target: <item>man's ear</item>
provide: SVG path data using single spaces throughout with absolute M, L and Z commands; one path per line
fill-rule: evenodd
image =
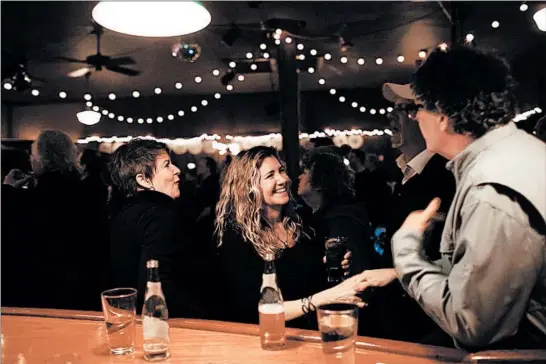
M 444 132 L 448 132 L 452 130 L 451 125 L 449 119 L 446 115 L 441 114 L 439 117 L 438 121 L 440 128 L 440 130 Z
M 142 188 L 148 189 L 152 189 L 153 187 L 153 186 L 150 180 L 146 178 L 143 174 L 137 174 L 136 179 L 137 185 Z

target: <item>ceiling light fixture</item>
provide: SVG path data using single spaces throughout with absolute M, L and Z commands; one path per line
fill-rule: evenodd
M 197 2 L 128 2 L 102 1 L 95 6 L 92 12 L 92 17 L 96 22 L 104 27 L 117 32 L 136 36 L 149 37 L 170 37 L 190 34 L 203 29 L 211 23 L 211 14 L 201 5 Z
M 546 32 L 546 7 L 539 10 L 533 15 L 533 18 L 539 30 L 543 31 L 541 32 Z
M 80 112 L 76 114 L 78 121 L 83 124 L 89 126 L 97 124 L 100 120 L 101 116 L 101 114 L 95 111 L 87 110 Z

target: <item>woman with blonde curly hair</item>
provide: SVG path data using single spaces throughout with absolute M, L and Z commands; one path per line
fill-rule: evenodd
M 357 275 L 330 289 L 322 291 L 326 286 L 325 269 L 322 261 L 324 250 L 323 246 L 313 245 L 304 230 L 296 210 L 296 203 L 290 192 L 291 181 L 286 173 L 286 168 L 275 149 L 268 147 L 254 147 L 234 157 L 223 178 L 220 200 L 216 208 L 216 231 L 221 251 L 226 287 L 232 302 L 226 302 L 230 314 L 228 318 L 235 321 L 258 323 L 258 303 L 265 255 L 272 253 L 277 257 L 276 262 L 278 282 L 285 300 L 285 317 L 287 321 L 297 318 L 316 306 L 328 302 L 361 302 L 356 295 L 363 282 Z

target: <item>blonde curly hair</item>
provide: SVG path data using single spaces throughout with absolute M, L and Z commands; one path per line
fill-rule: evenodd
M 226 230 L 231 229 L 242 235 L 244 241 L 251 243 L 259 255 L 263 257 L 270 253 L 277 255 L 286 247 L 285 243 L 280 239 L 267 221 L 263 218 L 263 198 L 260 186 L 260 175 L 259 170 L 264 160 L 269 157 L 274 157 L 284 166 L 275 148 L 258 146 L 243 152 L 234 157 L 223 177 L 220 198 L 216 208 L 216 225 L 215 229 L 218 239 L 218 246 L 222 245 L 222 240 Z M 302 233 L 301 219 L 296 212 L 296 203 L 288 187 L 289 201 L 282 209 L 283 224 L 289 236 L 296 243 Z

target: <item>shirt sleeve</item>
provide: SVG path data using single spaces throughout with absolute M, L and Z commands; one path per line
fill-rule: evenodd
M 456 238 L 451 270 L 447 275 L 442 267 L 425 260 L 421 248 L 422 235 L 415 231 L 398 231 L 392 239 L 393 256 L 396 270 L 403 286 L 425 311 L 445 331 L 453 337 L 460 346 L 483 347 L 516 334 L 521 320 L 526 311 L 530 295 L 539 275 L 542 262 L 538 244 L 533 244 L 533 231 L 511 215 L 476 196 L 461 209 L 461 225 Z

